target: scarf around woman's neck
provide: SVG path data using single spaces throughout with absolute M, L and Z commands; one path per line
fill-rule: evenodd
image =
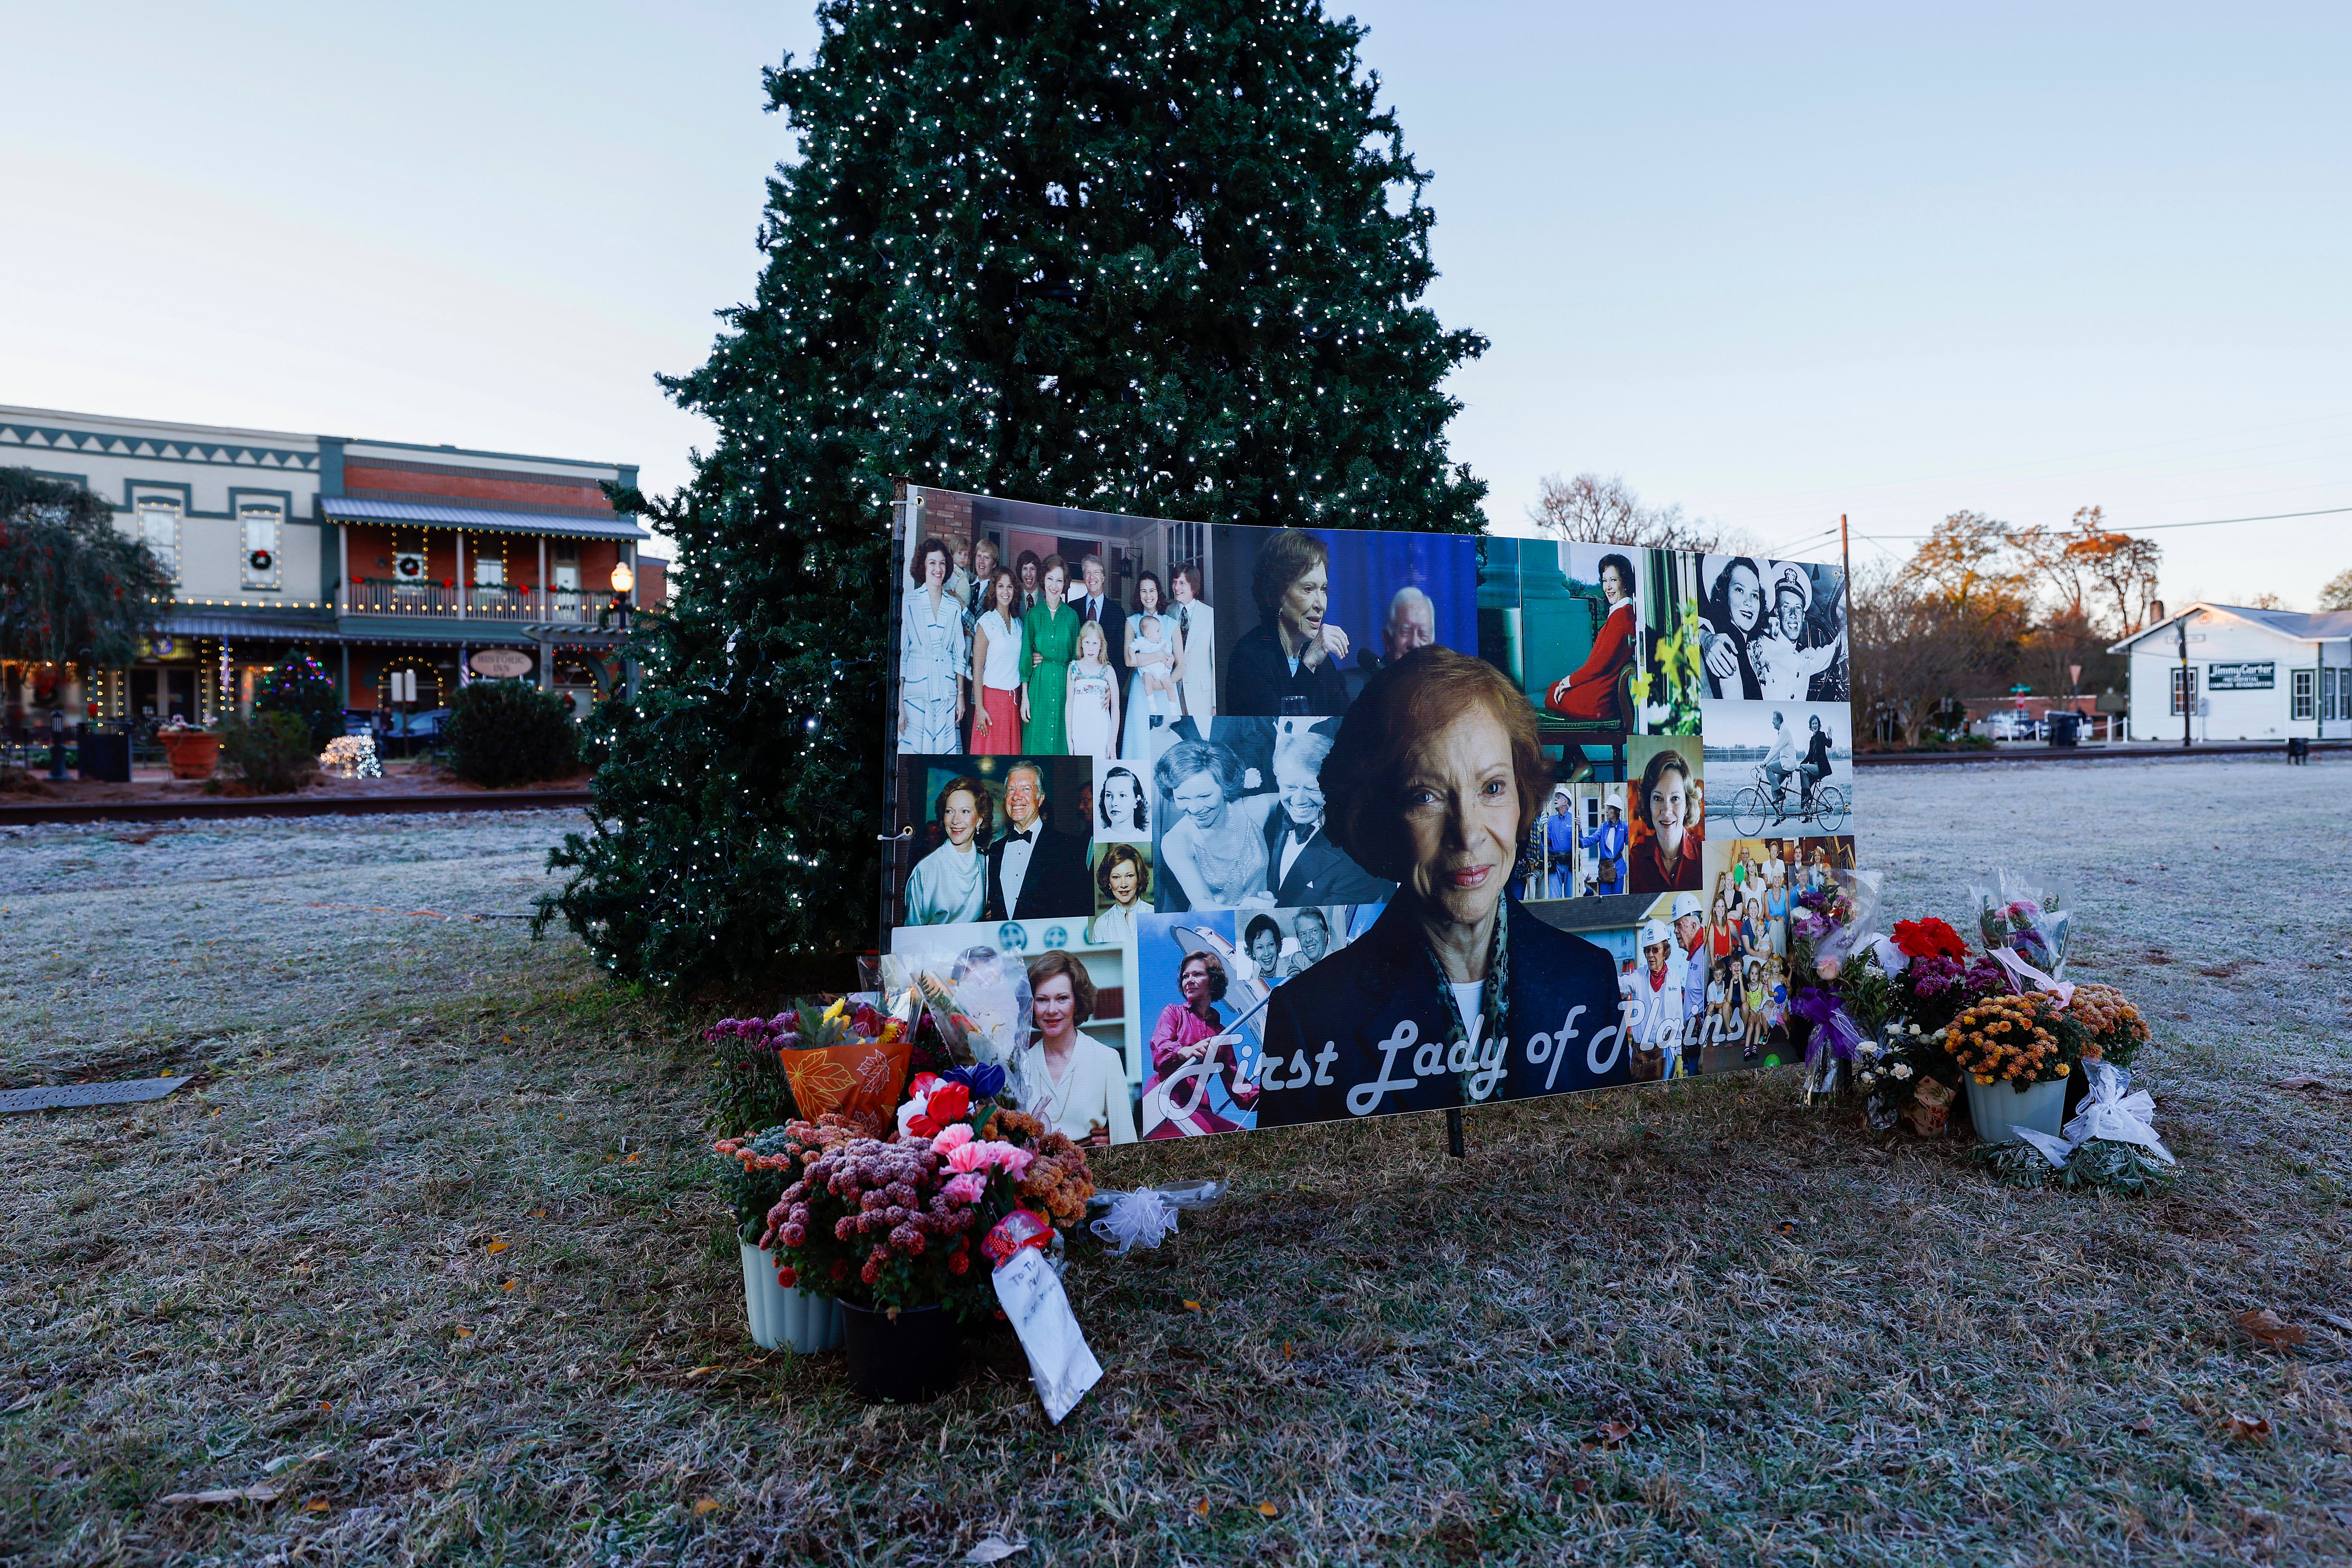
M 1483 1057 L 1472 1058 L 1468 1032 L 1450 979 L 1433 944 L 1423 934 L 1423 951 L 1436 983 L 1446 1022 L 1445 1052 L 1446 1068 L 1454 1074 L 1464 1105 L 1477 1103 L 1490 1097 L 1501 1082 L 1502 1052 L 1507 1047 L 1508 984 L 1507 912 L 1510 901 L 1507 897 L 1497 902 L 1481 998 L 1482 1027 L 1479 1045 Z M 1483 1079 L 1486 1087 L 1482 1093 L 1474 1085 Z M 1492 1068 L 1482 1067 L 1483 1060 L 1496 1064 Z

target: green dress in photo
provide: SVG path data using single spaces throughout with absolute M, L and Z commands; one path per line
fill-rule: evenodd
M 1065 716 L 1067 667 L 1076 655 L 1080 626 L 1078 614 L 1066 604 L 1049 608 L 1042 605 L 1031 607 L 1024 616 L 1028 651 L 1043 655 L 1045 660 L 1025 669 L 1030 713 L 1023 736 L 1023 752 L 1031 755 L 1060 755 L 1067 752 Z

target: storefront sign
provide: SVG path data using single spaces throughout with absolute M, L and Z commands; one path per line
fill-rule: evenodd
M 2209 666 L 2208 690 L 2244 690 L 2273 689 L 2275 664 L 2271 661 L 2217 663 Z
M 475 653 L 468 662 L 477 674 L 492 679 L 519 679 L 528 675 L 533 668 L 533 661 L 529 655 L 512 649 L 490 648 Z
M 1126 1142 L 1414 1111 L 1781 1064 L 1790 1058 L 1789 925 L 1801 898 L 1855 865 L 1845 584 L 1836 564 L 1501 538 L 1174 522 L 909 488 L 898 503 L 888 725 L 895 854 L 884 857 L 883 939 L 1040 1115 L 1072 1136 Z

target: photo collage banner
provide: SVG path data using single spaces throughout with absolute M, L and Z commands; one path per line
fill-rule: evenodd
M 907 486 L 895 507 L 890 829 L 882 894 L 885 952 L 953 1011 L 971 1050 L 1004 1066 L 1023 1102 L 1076 1139 L 1123 1142 L 1414 1111 L 1774 1065 L 1789 1057 L 1788 926 L 1793 900 L 1855 863 L 1845 584 L 1836 565 L 1506 538 L 1192 523 L 1119 516 Z

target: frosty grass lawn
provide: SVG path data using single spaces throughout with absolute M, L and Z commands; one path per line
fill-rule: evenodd
M 161 1106 L 19 1116 L 0 1122 L 0 1563 L 198 1562 L 940 1563 L 994 1530 L 1028 1537 L 1021 1562 L 2095 1563 L 2352 1560 L 2347 1102 L 2272 1086 L 2298 1073 L 2351 1086 L 2350 764 L 2241 761 L 1873 772 L 1862 780 L 1863 846 L 1900 910 L 1955 915 L 1972 868 L 2046 861 L 2080 890 L 2080 972 L 2126 986 L 2158 1026 L 2143 1075 L 2188 1173 L 2171 1194 L 2140 1200 L 1995 1186 L 1951 1143 L 1864 1136 L 1799 1108 L 1788 1072 L 1477 1112 L 1467 1162 L 1447 1162 L 1434 1118 L 1116 1152 L 1105 1184 L 1230 1174 L 1235 1191 L 1154 1254 L 1074 1268 L 1076 1304 L 1109 1374 L 1062 1430 L 1045 1428 L 1009 1341 L 937 1406 L 866 1410 L 845 1395 L 835 1361 L 759 1355 L 745 1336 L 734 1244 L 706 1185 L 694 1018 L 604 984 L 568 938 L 533 944 L 521 921 L 439 918 L 526 911 L 563 814 L 42 828 L 0 839 L 0 1086 L 202 1068 L 204 1079 Z M 2300 1351 L 2268 1351 L 2231 1327 L 2257 1306 L 2311 1330 Z M 165 1494 L 253 1485 L 275 1500 L 165 1506 Z M 2267 1441 L 2228 1436 L 2231 1414 L 2268 1419 Z

